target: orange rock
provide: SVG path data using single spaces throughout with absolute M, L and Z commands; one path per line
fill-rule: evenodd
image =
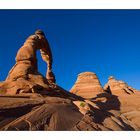
M 92 98 L 96 96 L 96 94 L 98 94 L 104 92 L 104 91 L 101 85 L 99 80 L 98 79 L 98 78 L 95 73 L 89 72 L 84 72 L 79 74 L 77 79 L 74 85 L 70 91 L 71 92 L 75 94 L 84 98 Z
M 104 90 L 108 91 L 106 92 L 111 92 L 113 94 L 131 94 L 140 93 L 139 91 L 131 87 L 126 83 L 125 82 L 120 80 L 116 80 L 113 76 L 110 76 L 107 84 L 104 86 Z
M 55 83 L 55 76 L 52 71 L 52 55 L 50 47 L 45 35 L 41 30 L 37 30 L 34 35 L 29 36 L 26 40 L 22 47 L 18 50 L 16 57 L 16 63 L 10 71 L 5 81 L 1 84 L 0 88 L 4 90 L 1 90 L 1 93 L 15 94 L 24 93 L 32 93 L 41 92 L 46 89 L 49 89 L 50 87 L 49 83 Z M 37 61 L 37 57 L 36 54 L 37 50 L 40 50 L 42 58 L 47 64 L 48 68 L 47 66 L 46 78 L 40 73 L 38 71 Z

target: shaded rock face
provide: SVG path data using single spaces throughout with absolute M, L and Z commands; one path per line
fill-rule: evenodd
M 22 96 L 19 97 L 15 95 L 10 97 L 0 97 L 0 130 L 38 130 L 54 131 L 54 130 L 58 131 L 62 130 L 77 131 L 106 131 L 119 130 L 117 131 L 124 130 L 140 130 L 139 120 L 140 114 L 138 110 L 134 105 L 134 103 L 129 102 L 125 106 L 125 101 L 121 98 L 114 95 L 111 95 L 107 93 L 103 93 L 105 94 L 100 94 L 91 100 L 87 100 L 84 102 L 89 103 L 90 111 L 83 115 L 78 109 L 77 105 L 73 104 L 73 101 L 67 97 L 64 98 L 60 97 L 53 97 L 49 96 L 39 97 L 30 97 L 30 98 Z M 129 107 L 131 104 L 132 108 Z M 80 109 L 82 109 L 82 105 L 81 107 Z M 140 104 L 136 105 L 139 106 Z M 77 101 L 80 102 L 82 101 Z
M 16 97 L 18 98 L 10 97 L 2 97 L 4 98 L 0 98 L 0 130 L 68 130 L 72 128 L 80 121 L 83 116 L 78 110 L 76 106 L 74 106 L 71 102 L 71 100 L 57 97 L 52 97 L 34 98 L 28 99 L 30 98 Z M 4 101 L 9 100 L 8 104 Z
M 95 94 L 103 93 L 104 91 L 98 79 L 98 78 L 95 73 L 89 72 L 84 72 L 79 74 L 77 79 L 74 85 L 70 91 L 71 92 L 75 94 L 84 98 L 85 98 L 89 99 L 94 97 L 97 95 Z
M 114 94 L 131 94 L 140 93 L 139 91 L 131 87 L 126 83 L 125 82 L 120 80 L 116 80 L 113 76 L 110 76 L 107 84 L 104 86 L 104 90 L 108 92 L 110 92 Z

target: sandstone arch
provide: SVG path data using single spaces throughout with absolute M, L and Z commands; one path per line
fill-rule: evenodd
M 45 36 L 44 32 L 40 30 L 37 30 L 33 35 L 29 36 L 21 47 L 18 51 L 15 59 L 16 61 L 15 65 L 12 68 L 9 72 L 9 73 L 6 79 L 2 84 L 2 86 L 1 86 L 4 92 L 4 93 L 8 93 L 15 94 L 27 92 L 38 92 L 38 88 L 39 90 L 44 89 L 48 89 L 49 87 L 49 85 L 51 85 L 55 84 L 56 80 L 55 79 L 55 75 L 53 74 L 52 67 L 53 57 L 52 59 L 52 54 L 48 41 Z M 46 75 L 46 79 L 41 73 L 38 72 L 37 58 L 36 54 L 38 49 L 39 51 L 40 49 L 41 56 L 43 61 L 45 61 L 47 65 Z

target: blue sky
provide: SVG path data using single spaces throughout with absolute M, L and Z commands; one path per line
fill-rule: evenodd
M 17 50 L 21 47 L 25 40 L 29 35 L 33 34 L 36 29 L 41 29 L 44 31 L 49 42 L 52 50 L 54 63 L 53 64 L 53 70 L 56 76 L 57 84 L 68 90 L 72 87 L 76 80 L 78 74 L 82 72 L 87 71 L 95 72 L 98 76 L 102 85 L 103 85 L 108 81 L 108 77 L 112 75 L 117 79 L 123 80 L 135 88 L 140 90 L 140 10 L 0 10 L 0 81 L 3 81 L 6 77 L 8 73 L 11 68 L 15 63 L 15 58 Z M 38 57 L 39 61 L 38 63 L 40 72 L 45 76 L 46 70 L 46 64 L 42 61 L 39 52 Z

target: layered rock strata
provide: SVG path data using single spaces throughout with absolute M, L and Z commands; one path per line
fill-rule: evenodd
M 104 86 L 104 90 L 108 92 L 110 92 L 114 94 L 131 94 L 140 93 L 139 91 L 131 87 L 126 83 L 125 82 L 120 80 L 116 80 L 113 76 L 110 76 L 108 80 L 108 83 Z
M 70 91 L 71 92 L 75 94 L 84 98 L 89 99 L 94 97 L 98 94 L 103 93 L 104 91 L 98 79 L 98 78 L 95 73 L 89 72 L 84 72 L 79 74 L 77 79 L 74 85 Z

